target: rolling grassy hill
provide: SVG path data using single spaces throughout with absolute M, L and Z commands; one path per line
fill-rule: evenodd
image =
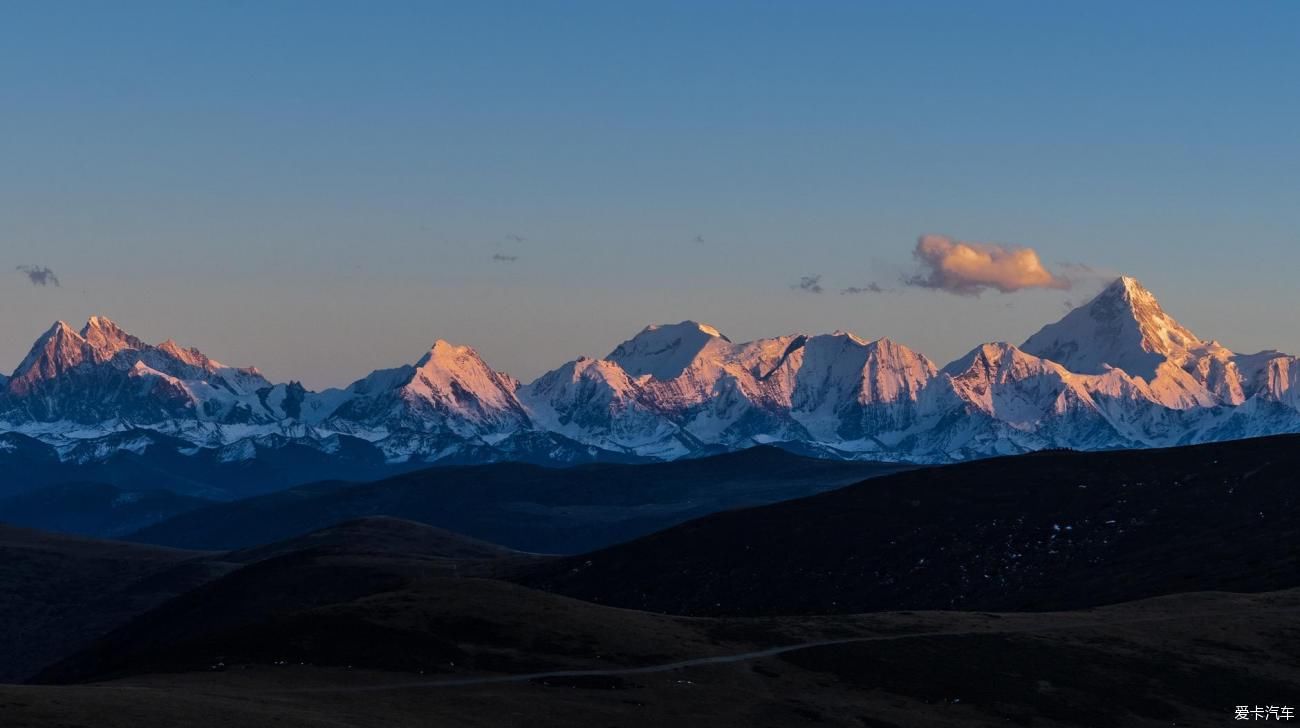
M 1081 608 L 1179 592 L 1212 590 L 1259 591 L 1300 586 L 1300 436 L 1285 436 L 1161 450 L 1084 453 L 1056 451 L 905 472 L 802 499 L 707 516 L 631 542 L 535 567 L 519 577 L 521 583 L 601 603 L 675 614 L 718 615 L 843 613 L 893 609 L 1043 610 Z
M 519 550 L 543 553 L 577 553 L 644 535 L 686 520 L 717 511 L 798 497 L 904 469 L 904 465 L 816 460 L 774 448 L 762 447 L 708 458 L 641 465 L 594 465 L 560 469 L 513 463 L 429 469 L 360 485 L 332 482 L 320 483 L 234 502 L 218 504 L 185 513 L 127 536 L 128 540 L 187 548 L 234 549 L 281 540 L 351 519 L 372 516 L 391 516 L 429 524 Z

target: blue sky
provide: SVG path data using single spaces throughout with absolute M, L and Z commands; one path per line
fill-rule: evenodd
M 527 379 L 578 354 L 601 355 L 648 323 L 699 318 L 737 339 L 839 328 L 907 343 L 943 363 L 987 339 L 1018 342 L 1101 285 L 1086 279 L 1069 291 L 992 292 L 975 299 L 916 288 L 889 294 L 838 295 L 839 289 L 876 282 L 896 289 L 920 234 L 1032 247 L 1049 267 L 1072 262 L 1137 276 L 1192 330 L 1243 351 L 1272 347 L 1300 351 L 1294 279 L 1300 266 L 1300 5 L 1293 3 L 627 3 L 4 2 L 0 45 L 0 270 L 0 369 L 9 370 L 51 321 L 105 314 L 147 339 L 177 338 L 231 364 L 256 364 L 274 378 L 338 386 L 376 367 L 414 361 L 436 337 L 474 345 L 495 366 Z M 34 287 L 15 266 L 49 266 L 63 285 Z M 791 289 L 807 275 L 822 275 L 823 295 Z

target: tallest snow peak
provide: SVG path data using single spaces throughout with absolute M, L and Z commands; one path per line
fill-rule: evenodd
M 1154 294 L 1137 279 L 1130 276 L 1120 276 L 1109 284 L 1101 295 L 1111 294 L 1120 296 L 1130 300 L 1148 300 L 1158 306 Z
M 1206 344 L 1164 311 L 1153 294 L 1132 277 L 1124 276 L 1115 280 L 1089 302 L 1072 311 L 1059 321 L 1048 325 L 1025 341 L 1021 349 L 1030 354 L 1057 362 L 1072 371 L 1084 373 L 1103 373 L 1109 366 L 1121 369 L 1151 381 L 1162 362 L 1171 361 L 1181 364 L 1192 351 L 1204 348 Z

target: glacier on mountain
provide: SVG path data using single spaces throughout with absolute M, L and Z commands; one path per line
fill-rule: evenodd
M 1200 338 L 1172 318 L 1137 280 L 1123 276 L 1086 303 L 1016 346 L 1003 342 L 983 344 L 941 369 L 921 354 L 889 339 L 868 340 L 846 332 L 733 342 L 716 329 L 696 322 L 649 326 L 601 359 L 581 357 L 524 384 L 490 367 L 473 349 L 439 340 L 414 364 L 376 371 L 344 388 L 312 393 L 296 382 L 272 384 L 255 369 L 228 367 L 171 340 L 151 346 L 102 317 L 92 317 L 79 332 L 61 321 L 40 337 L 12 375 L 0 378 L 0 431 L 24 434 L 55 446 L 61 458 L 84 460 L 159 446 L 151 431 L 185 444 L 185 453 L 217 448 L 221 459 L 253 458 L 263 449 L 293 444 L 331 453 L 349 443 L 367 443 L 391 462 L 472 462 L 515 459 L 554 463 L 674 459 L 771 443 L 822 456 L 935 463 L 1050 448 L 1100 449 L 1162 446 L 1300 431 L 1300 359 L 1274 351 L 1242 355 Z

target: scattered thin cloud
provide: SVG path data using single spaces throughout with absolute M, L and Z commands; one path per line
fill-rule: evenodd
M 893 289 L 888 289 L 875 282 L 873 282 L 861 287 L 855 286 L 851 286 L 840 290 L 840 295 L 880 294 L 893 292 Z
M 1086 275 L 1103 275 L 1102 271 L 1086 264 L 1074 262 L 1064 262 L 1058 264 L 1058 268 L 1071 274 Z
M 904 285 L 945 291 L 956 295 L 977 296 L 990 288 L 1006 294 L 1032 288 L 1067 290 L 1072 286 L 1071 279 L 1053 273 L 1044 266 L 1035 250 L 1031 248 L 959 241 L 940 235 L 924 235 L 919 238 L 913 253 L 915 259 L 921 266 L 921 271 L 903 279 Z
M 799 282 L 791 287 L 794 289 L 816 294 L 820 294 L 824 293 L 824 289 L 821 283 L 822 276 L 818 274 L 816 275 L 802 276 Z
M 519 256 L 515 255 L 506 255 L 498 253 L 492 256 L 492 261 L 511 263 L 518 260 Z
M 1077 285 L 1084 286 L 1091 283 L 1105 285 L 1124 274 L 1120 271 L 1105 267 L 1097 267 L 1075 262 L 1064 262 L 1057 265 L 1060 271 L 1070 280 Z
M 54 271 L 48 267 L 40 266 L 20 265 L 15 268 L 24 274 L 33 285 L 43 287 L 47 286 L 60 287 L 60 282 Z

